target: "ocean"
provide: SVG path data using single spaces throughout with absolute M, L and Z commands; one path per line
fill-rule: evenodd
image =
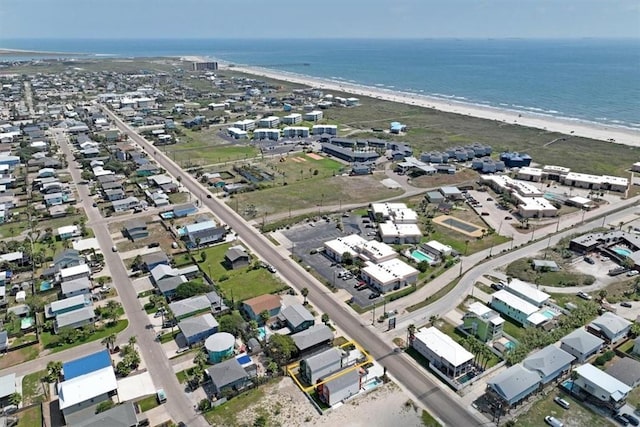
M 532 40 L 514 39 L 484 40 L 424 39 L 364 40 L 360 39 L 234 40 L 179 39 L 163 40 L 46 40 L 0 40 L 1 48 L 63 52 L 78 52 L 100 57 L 202 56 L 240 65 L 256 66 L 327 79 L 431 96 L 436 98 L 542 115 L 572 119 L 640 130 L 640 40 Z M 0 60 L 13 60 L 26 57 L 4 56 Z

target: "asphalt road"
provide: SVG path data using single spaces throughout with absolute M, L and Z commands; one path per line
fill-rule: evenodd
M 327 288 L 308 274 L 297 264 L 274 249 L 272 244 L 254 228 L 221 201 L 215 198 L 204 198 L 203 203 L 213 211 L 221 221 L 230 226 L 253 251 L 277 269 L 282 276 L 299 289 L 306 287 L 310 290 L 309 298 L 316 307 L 327 314 L 345 333 L 358 342 L 377 360 L 408 390 L 437 417 L 447 425 L 456 426 L 467 426 L 483 424 L 463 407 L 452 392 L 426 375 L 423 369 L 413 364 L 406 355 L 394 352 L 392 347 L 386 343 L 375 329 L 364 323 L 344 304 L 337 303 Z M 104 109 L 120 130 L 129 135 L 131 139 L 142 147 L 171 175 L 181 177 L 181 183 L 194 194 L 209 193 L 199 183 L 151 145 L 108 110 Z
M 113 284 L 116 288 L 129 322 L 129 327 L 118 336 L 118 343 L 125 344 L 130 336 L 136 336 L 139 350 L 156 388 L 163 388 L 167 394 L 167 401 L 165 405 L 168 412 L 176 422 L 183 421 L 189 426 L 208 426 L 205 420 L 194 411 L 192 404 L 185 395 L 183 386 L 179 383 L 170 363 L 162 349 L 161 344 L 155 341 L 155 333 L 149 322 L 148 317 L 138 301 L 137 294 L 133 286 L 120 256 L 112 251 L 113 242 L 105 222 L 98 209 L 92 206 L 93 200 L 89 194 L 88 186 L 79 184 L 82 180 L 80 176 L 81 171 L 75 166 L 67 137 L 58 131 L 56 139 L 61 148 L 62 152 L 66 155 L 70 165 L 69 169 L 78 191 L 78 200 L 81 200 L 88 217 L 87 225 L 91 228 L 97 239 L 110 271 Z

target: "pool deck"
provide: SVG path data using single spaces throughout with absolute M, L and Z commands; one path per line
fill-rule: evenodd
M 475 224 L 470 223 L 448 215 L 443 215 L 433 218 L 433 222 L 444 227 L 451 229 L 468 236 L 477 238 L 482 237 L 482 227 Z M 459 223 L 468 225 L 469 227 L 473 227 L 474 231 L 470 232 L 447 223 L 446 220 L 452 220 Z

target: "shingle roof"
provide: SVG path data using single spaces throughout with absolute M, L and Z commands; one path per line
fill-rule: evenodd
M 280 316 L 290 323 L 293 327 L 297 327 L 306 321 L 313 321 L 314 318 L 310 312 L 301 304 L 294 304 L 284 308 L 281 312 Z
M 621 358 L 604 371 L 616 379 L 633 388 L 640 380 L 640 362 L 637 361 L 629 357 Z
M 616 335 L 625 329 L 630 327 L 631 323 L 625 319 L 614 314 L 610 312 L 606 312 L 591 322 L 590 326 L 602 330 L 609 338 Z
M 564 367 L 568 366 L 575 358 L 575 357 L 554 345 L 550 345 L 534 353 L 525 359 L 524 359 L 522 363 L 525 368 L 538 372 L 542 377 L 546 377 Z
M 205 332 L 214 328 L 217 328 L 218 323 L 213 316 L 209 313 L 200 316 L 187 318 L 179 321 L 178 326 L 181 331 L 186 338 L 191 337 L 203 332 Z
M 235 357 L 219 363 L 207 369 L 207 372 L 212 381 L 218 389 L 220 389 L 239 380 L 248 378 L 248 374 L 240 364 Z
M 517 396 L 540 382 L 540 376 L 536 373 L 525 368 L 521 365 L 517 364 L 500 373 L 488 381 L 488 384 L 499 394 L 506 400 L 510 401 Z
M 73 427 L 130 427 L 138 424 L 138 422 L 135 409 L 132 402 L 126 402 L 74 424 L 69 425 Z
M 265 310 L 269 311 L 280 306 L 281 299 L 280 296 L 268 294 L 264 294 L 244 301 L 245 305 L 249 306 L 256 315 L 260 313 Z
M 603 345 L 604 341 L 600 338 L 592 334 L 581 328 L 576 330 L 562 338 L 561 342 L 578 351 L 582 354 L 586 354 L 590 352 L 594 349 L 599 347 Z
M 333 339 L 333 333 L 329 327 L 323 324 L 317 324 L 305 330 L 292 335 L 291 336 L 297 348 L 301 351 L 309 348 L 326 341 Z
M 334 347 L 327 350 L 321 353 L 317 354 L 305 359 L 306 364 L 310 371 L 313 372 L 317 370 L 325 367 L 332 364 L 337 363 L 343 358 L 342 353 L 339 349 Z

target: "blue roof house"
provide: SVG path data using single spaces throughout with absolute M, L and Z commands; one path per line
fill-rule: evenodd
M 63 363 L 63 373 L 65 381 L 111 366 L 113 365 L 108 351 L 106 349 L 65 363 Z

